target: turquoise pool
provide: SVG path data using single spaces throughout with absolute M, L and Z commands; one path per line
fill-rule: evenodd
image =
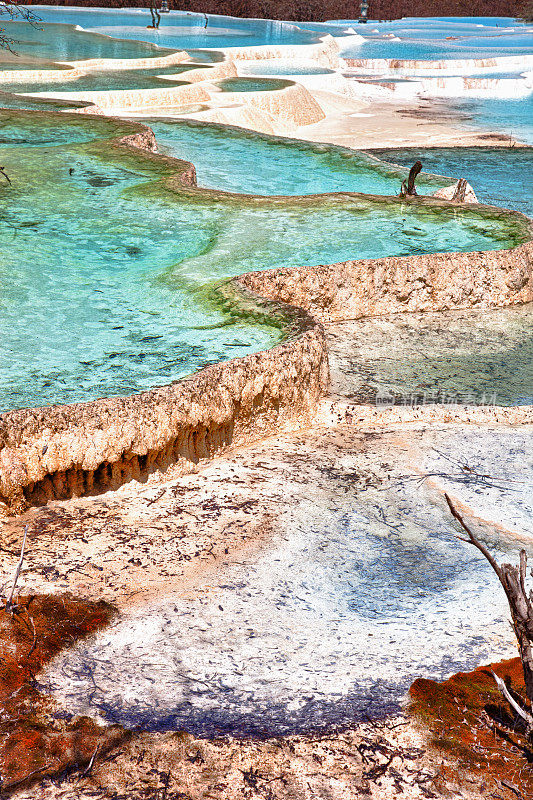
M 492 131 L 496 130 L 507 134 L 514 140 L 533 146 L 533 92 L 527 98 L 513 100 L 495 99 L 467 99 L 460 98 L 454 102 L 454 108 L 468 115 L 471 119 L 464 123 L 465 127 L 484 128 Z
M 353 26 L 356 31 L 365 38 L 365 43 L 347 46 L 343 54 L 348 57 L 369 59 L 378 58 L 408 60 L 479 59 L 509 55 L 524 55 L 533 53 L 533 32 L 530 26 L 509 17 L 465 17 L 421 18 L 406 17 L 402 19 L 385 22 L 371 21 L 365 25 L 359 25 L 356 20 L 344 20 L 333 23 L 339 32 L 346 26 Z
M 104 149 L 91 143 L 91 138 L 116 135 L 121 125 L 116 122 L 1 113 L 2 162 L 13 183 L 0 189 L 0 239 L 2 247 L 0 310 L 0 333 L 4 344 L 0 361 L 1 409 L 60 402 L 70 402 L 132 392 L 172 381 L 207 364 L 268 347 L 279 339 L 279 330 L 250 320 L 234 320 L 213 304 L 206 286 L 225 277 L 251 270 L 334 262 L 353 258 L 440 251 L 486 249 L 509 246 L 518 240 L 516 228 L 496 217 L 487 220 L 470 211 L 445 213 L 398 203 L 377 203 L 341 197 L 321 201 L 273 200 L 254 201 L 169 194 L 153 181 L 165 171 L 159 162 L 147 162 L 141 154 L 128 156 L 127 162 L 104 154 Z
M 283 89 L 295 84 L 291 81 L 278 79 L 270 79 L 246 77 L 238 77 L 225 79 L 217 82 L 217 85 L 225 92 L 247 92 L 270 91 Z
M 7 22 L 3 21 L 2 25 L 5 29 L 5 35 L 15 40 L 13 47 L 17 55 L 16 60 L 7 54 L 3 59 L 0 52 L 0 65 L 2 69 L 40 68 L 40 64 L 25 64 L 25 58 L 46 60 L 50 62 L 60 62 L 103 58 L 126 59 L 137 59 L 165 55 L 173 51 L 163 50 L 158 46 L 146 41 L 130 41 L 127 37 L 113 38 L 109 36 L 85 31 L 74 26 L 79 23 L 67 24 L 42 24 L 38 26 L 19 21 Z M 56 68 L 55 64 L 47 65 Z M 40 9 L 37 13 L 42 17 Z
M 155 119 L 146 121 L 154 131 L 161 151 L 191 161 L 195 164 L 199 186 L 243 193 L 270 195 L 299 195 L 332 192 L 353 191 L 374 194 L 398 195 L 402 181 L 417 158 L 416 153 L 406 170 L 392 168 L 369 155 L 340 147 L 310 143 L 259 134 L 223 126 L 193 122 L 163 121 Z M 430 194 L 450 181 L 427 176 L 420 176 L 419 183 L 421 193 Z

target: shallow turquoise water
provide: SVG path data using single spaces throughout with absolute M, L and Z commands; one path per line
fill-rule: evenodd
M 73 100 L 71 101 L 49 98 L 35 98 L 25 97 L 7 92 L 0 91 L 0 107 L 4 109 L 17 109 L 28 110 L 59 111 L 68 108 L 72 108 L 87 107 L 91 103 Z
M 454 108 L 461 112 L 466 112 L 472 119 L 464 123 L 465 126 L 500 131 L 521 142 L 533 146 L 533 93 L 526 98 L 514 100 L 506 100 L 497 98 L 491 99 L 459 99 L 454 101 Z
M 229 191 L 268 195 L 297 195 L 344 191 L 396 195 L 416 156 L 406 170 L 394 170 L 365 154 L 333 146 L 307 143 L 273 137 L 220 126 L 189 122 L 163 122 L 155 119 L 147 122 L 152 128 L 162 151 L 193 162 L 196 168 L 199 186 Z M 426 177 L 419 178 L 420 194 L 430 194 L 438 188 L 450 182 Z
M 277 59 L 270 62 L 266 60 L 246 62 L 241 62 L 239 68 L 242 74 L 249 75 L 262 75 L 267 76 L 290 75 L 319 75 L 334 74 L 336 70 L 330 69 L 310 60 L 309 61 L 294 59 Z
M 117 39 L 77 29 L 72 25 L 55 24 L 34 26 L 26 22 L 1 22 L 5 30 L 5 35 L 15 40 L 13 48 L 20 58 L 23 67 L 25 56 L 56 61 L 69 61 L 102 58 L 137 59 L 164 55 L 171 51 L 163 50 L 146 41 L 130 41 L 126 36 Z M 2 63 L 2 68 L 21 69 L 16 60 L 8 65 Z
M 371 205 L 364 201 L 332 200 L 324 203 L 248 205 L 244 203 L 168 201 L 151 192 L 146 196 L 122 192 L 148 179 L 151 171 L 141 159 L 133 170 L 109 165 L 88 154 L 83 143 L 95 132 L 114 131 L 106 121 L 39 119 L 23 122 L 6 113 L 2 119 L 2 162 L 14 185 L 0 188 L 1 295 L 0 332 L 3 343 L 0 365 L 1 409 L 56 402 L 70 402 L 114 394 L 124 394 L 168 382 L 210 363 L 267 347 L 280 338 L 277 329 L 233 321 L 205 301 L 204 284 L 250 270 L 337 262 L 351 258 L 439 251 L 485 249 L 509 245 L 514 233 L 497 219 L 487 220 L 468 213 L 438 213 L 398 203 Z
M 346 57 L 361 58 L 381 58 L 407 60 L 459 59 L 528 54 L 533 52 L 533 32 L 531 27 L 512 18 L 483 17 L 407 18 L 385 22 L 371 21 L 365 25 L 359 25 L 355 20 L 345 20 L 335 23 L 341 31 L 343 25 L 352 25 L 358 34 L 363 35 L 366 41 L 359 45 L 348 46 L 343 53 Z

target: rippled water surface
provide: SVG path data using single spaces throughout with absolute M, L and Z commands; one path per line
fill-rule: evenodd
M 407 60 L 480 59 L 497 56 L 530 54 L 533 50 L 533 34 L 531 26 L 512 18 L 485 17 L 425 18 L 407 17 L 386 22 L 370 21 L 365 27 L 352 20 L 343 20 L 342 25 L 353 25 L 358 33 L 364 36 L 365 42 L 345 49 L 344 55 L 355 58 L 381 58 Z
M 414 148 L 374 150 L 374 154 L 387 161 L 403 165 L 408 169 L 418 158 L 422 161 L 424 169 L 434 173 L 467 178 L 473 187 L 480 202 L 517 210 L 533 218 L 533 148 L 492 148 L 488 147 L 462 148 Z M 505 180 L 511 173 L 513 177 L 512 181 Z
M 151 19 L 149 9 L 138 9 L 68 8 L 44 6 L 37 6 L 36 11 L 45 22 L 58 22 L 79 25 L 88 30 L 127 40 L 143 40 L 164 48 L 182 49 L 215 48 L 270 44 L 296 44 L 311 43 L 319 39 L 315 33 L 303 29 L 292 23 L 258 19 L 239 19 L 234 17 L 210 16 L 206 27 L 204 14 L 174 11 L 162 16 L 159 30 L 150 30 Z
M 49 24 L 45 25 L 16 21 L 3 21 L 2 25 L 5 29 L 5 35 L 15 40 L 14 49 L 18 58 L 9 57 L 9 61 L 3 60 L 0 54 L 0 65 L 2 69 L 11 69 L 28 68 L 24 58 L 47 60 L 53 62 L 59 62 L 102 58 L 135 59 L 164 55 L 172 51 L 164 50 L 147 41 L 131 41 L 126 37 L 113 38 L 85 31 L 77 28 L 78 20 L 74 20 L 69 24 Z M 45 16 L 38 10 L 39 17 L 44 20 Z M 75 14 L 82 13 L 80 8 Z
M 148 69 L 92 71 L 78 78 L 70 78 L 66 71 L 64 81 L 43 82 L 39 83 L 31 82 L 23 83 L 13 82 L 5 83 L 3 87 L 7 92 L 21 93 L 83 91 L 108 91 L 124 89 L 163 88 L 175 85 L 181 85 L 186 82 L 179 79 L 179 74 L 199 67 L 206 68 L 206 65 L 190 64 L 168 66 Z M 163 76 L 177 76 L 174 81 L 171 77 L 159 79 Z
M 148 121 L 163 152 L 191 161 L 195 164 L 199 186 L 223 190 L 268 195 L 293 195 L 348 191 L 378 194 L 396 195 L 413 162 L 409 163 L 409 156 L 404 170 L 391 167 L 364 153 L 330 145 L 322 145 L 263 135 L 222 126 L 190 122 L 167 122 L 154 119 Z M 418 182 L 421 194 L 430 194 L 451 181 L 420 175 Z

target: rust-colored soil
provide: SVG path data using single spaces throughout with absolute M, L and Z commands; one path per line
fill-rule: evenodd
M 491 669 L 503 679 L 521 705 L 526 706 L 524 680 L 520 659 L 516 658 L 476 669 L 468 673 L 459 673 L 442 683 L 424 679 L 415 680 L 410 690 L 412 701 L 411 710 L 429 726 L 433 736 L 433 745 L 458 761 L 460 769 L 483 776 L 489 797 L 504 797 L 533 798 L 533 748 L 527 744 L 523 728 L 500 693 L 491 674 Z
M 112 607 L 105 603 L 83 602 L 67 596 L 40 595 L 21 598 L 12 611 L 0 606 L 0 791 L 5 792 L 43 777 L 88 764 L 96 749 L 100 755 L 123 738 L 123 730 L 117 727 L 103 729 L 87 718 L 74 718 L 65 711 L 58 711 L 53 701 L 40 692 L 35 676 L 42 666 L 65 646 L 105 625 L 112 615 Z

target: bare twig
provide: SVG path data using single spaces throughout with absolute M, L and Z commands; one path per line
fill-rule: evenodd
M 478 540 L 464 521 L 462 517 L 456 509 L 447 493 L 444 495 L 451 513 L 465 531 L 469 537 L 468 541 L 482 553 L 488 561 L 498 576 L 501 582 L 503 582 L 501 569 L 487 548 Z
M 97 745 L 85 770 L 81 773 L 80 777 L 84 777 L 88 775 L 91 771 L 94 764 L 95 759 L 99 749 L 100 745 Z
M 8 22 L 19 20 L 29 23 L 32 27 L 40 29 L 37 24 L 41 20 L 36 14 L 27 7 L 14 3 L 0 2 L 0 17 L 7 18 Z M 12 45 L 20 44 L 20 41 L 7 35 L 5 29 L 0 29 L 0 49 L 4 49 L 16 55 L 16 51 L 12 47 Z
M 533 716 L 522 708 L 515 700 L 512 696 L 503 680 L 491 670 L 491 672 L 499 689 L 505 698 L 516 712 L 526 723 L 528 736 L 533 729 Z
M 27 658 L 29 658 L 33 653 L 36 647 L 37 641 L 37 634 L 33 620 L 33 619 L 28 612 L 28 618 L 31 624 L 31 625 L 33 632 L 33 639 L 32 644 L 28 653 Z
M 27 524 L 24 528 L 24 536 L 21 551 L 20 557 L 15 573 L 12 588 L 9 596 L 6 602 L 5 609 L 9 612 L 12 608 L 13 604 L 12 602 L 17 583 L 19 577 L 23 562 L 28 528 Z

